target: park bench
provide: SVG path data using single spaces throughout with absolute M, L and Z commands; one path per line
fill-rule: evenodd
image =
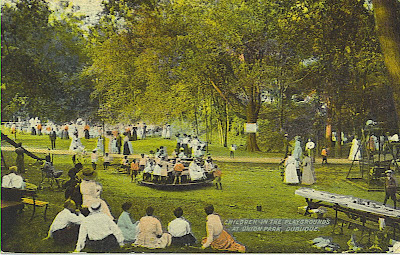
M 31 217 L 31 221 L 33 219 L 35 214 L 36 208 L 37 207 L 44 207 L 44 220 L 46 220 L 46 215 L 49 203 L 50 202 L 48 202 L 37 200 L 33 197 L 33 199 L 29 198 L 22 197 L 22 203 L 33 206 L 33 212 Z
M 14 211 L 14 215 L 11 217 L 15 217 L 16 208 L 20 211 L 24 208 L 24 205 L 32 205 L 33 210 L 30 219 L 31 220 L 35 217 L 36 207 L 45 207 L 44 216 L 45 221 L 46 219 L 46 214 L 48 207 L 49 203 L 47 202 L 36 200 L 36 191 L 34 190 L 7 188 L 2 187 L 1 190 L 2 199 L 1 197 L 2 207 L 2 212 L 9 211 L 9 207 L 13 207 Z

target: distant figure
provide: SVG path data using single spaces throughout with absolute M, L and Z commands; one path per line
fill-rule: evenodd
M 122 204 L 122 207 L 123 211 L 118 219 L 118 220 L 117 224 L 120 229 L 122 232 L 124 239 L 124 243 L 134 243 L 139 230 L 138 227 L 139 222 L 132 219 L 129 212 L 128 212 L 131 207 L 132 207 L 132 203 L 130 202 L 126 202 Z
M 75 251 L 80 252 L 86 246 L 90 248 L 96 252 L 111 252 L 119 249 L 120 246 L 123 246 L 124 237 L 121 231 L 115 222 L 109 217 L 101 211 L 103 205 L 99 202 L 97 202 L 92 204 L 89 208 L 90 214 L 84 219 L 82 221 L 79 231 L 79 235 Z
M 136 141 L 137 139 L 137 127 L 135 126 L 131 128 L 133 129 L 132 130 L 131 141 Z
M 96 170 L 97 166 L 98 158 L 97 150 L 96 149 L 92 151 L 91 157 L 91 161 L 93 170 Z
M 395 179 L 393 175 L 393 171 L 392 170 L 388 170 L 384 173 L 386 173 L 385 184 L 385 196 L 383 205 L 384 204 L 385 206 L 388 199 L 389 198 L 391 198 L 393 201 L 394 205 L 394 209 L 396 209 L 396 200 L 397 184 Z
M 51 149 L 55 149 L 56 147 L 56 141 L 57 135 L 55 131 L 54 130 L 50 132 L 49 136 L 51 143 Z
M 39 123 L 37 126 L 38 134 L 39 136 L 42 135 L 42 125 Z
M 322 160 L 322 165 L 323 165 L 325 164 L 323 163 L 328 164 L 327 159 L 328 155 L 328 151 L 326 147 L 324 147 L 321 152 Z
M 180 185 L 182 181 L 181 179 L 183 178 L 181 176 L 183 171 L 185 167 L 184 166 L 179 158 L 177 158 L 173 170 L 174 168 L 174 179 L 173 183 L 174 185 L 178 182 Z
M 22 147 L 22 143 L 20 142 L 18 143 L 17 144 L 17 148 L 16 146 L 15 153 L 17 154 L 16 161 L 16 165 L 18 169 L 18 173 L 25 173 L 24 160 L 24 155 L 25 151 Z
M 315 158 L 314 153 L 315 143 L 310 139 L 308 139 L 308 141 L 305 146 L 305 148 L 308 154 L 312 160 L 314 162 L 315 162 L 314 160 Z
M 116 144 L 118 152 L 118 154 L 121 154 L 122 140 L 122 138 L 120 134 L 118 132 L 116 139 Z
M 154 209 L 151 207 L 146 208 L 146 216 L 142 217 L 139 222 L 139 232 L 136 240 L 134 244 L 137 246 L 140 246 L 153 249 L 156 248 L 165 248 L 171 244 L 171 235 L 168 233 L 163 233 L 161 222 L 157 218 L 153 216 Z
M 86 125 L 84 128 L 84 135 L 85 139 L 90 139 L 89 125 Z
M 352 160 L 356 161 L 361 159 L 361 152 L 360 143 L 357 139 L 357 137 L 355 137 L 352 141 L 352 145 L 350 151 L 348 159 L 354 161 Z
M 283 141 L 284 145 L 285 154 L 284 158 L 287 158 L 288 156 L 289 151 L 289 147 L 291 147 L 290 143 L 289 142 L 288 135 L 289 134 L 285 133 Z
M 183 246 L 192 245 L 196 243 L 196 239 L 191 232 L 191 229 L 190 224 L 183 216 L 183 212 L 182 208 L 179 207 L 174 210 L 174 214 L 176 218 L 168 224 L 168 232 L 171 234 L 172 238 L 171 245 L 179 246 Z
M 216 250 L 230 251 L 237 252 L 245 252 L 245 246 L 235 242 L 231 235 L 224 230 L 220 217 L 220 216 L 214 213 L 214 207 L 211 205 L 205 207 L 205 212 L 207 215 L 206 229 L 207 231 L 207 237 L 203 238 L 202 243 L 202 249 L 205 249 L 210 246 Z
M 111 158 L 109 154 L 110 153 L 105 153 L 105 155 L 103 159 L 103 168 L 105 171 L 108 167 L 108 165 L 109 167 L 111 162 Z
M 234 156 L 237 146 L 234 144 L 232 144 L 229 149 L 230 151 L 230 157 L 233 158 L 234 158 Z
M 71 199 L 67 199 L 64 203 L 64 209 L 56 215 L 50 227 L 48 234 L 48 238 L 52 237 L 56 243 L 61 244 L 59 245 L 64 245 L 72 243 L 76 243 L 78 239 L 79 230 L 81 222 L 86 218 L 80 213 L 77 209 L 75 202 Z
M 36 135 L 37 133 L 35 127 L 32 126 L 31 129 L 31 135 Z
M 131 182 L 136 182 L 136 178 L 139 172 L 139 163 L 134 159 L 133 159 L 130 166 L 130 170 Z

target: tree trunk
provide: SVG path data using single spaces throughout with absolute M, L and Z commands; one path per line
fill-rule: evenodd
M 395 0 L 373 0 L 373 5 L 375 17 L 376 29 L 384 57 L 385 64 L 389 72 L 392 82 L 392 87 L 396 96 L 395 98 L 397 114 L 398 116 L 400 112 L 400 19 L 399 15 L 400 11 L 400 3 Z

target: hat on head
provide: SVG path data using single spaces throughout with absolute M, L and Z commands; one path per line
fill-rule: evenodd
M 92 204 L 89 209 L 90 212 L 98 211 L 101 207 L 101 204 L 99 200 L 98 202 L 96 202 L 92 203 Z
M 85 168 L 81 170 L 77 175 L 80 179 L 87 180 L 94 180 L 97 176 L 97 172 L 96 172 L 91 168 Z
M 18 168 L 17 166 L 10 166 L 9 169 L 10 172 L 17 172 Z
M 384 172 L 386 173 L 393 173 L 393 170 L 388 170 L 386 171 Z

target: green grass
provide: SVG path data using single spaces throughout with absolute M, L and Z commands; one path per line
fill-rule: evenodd
M 204 205 L 213 204 L 217 213 L 221 215 L 222 219 L 248 219 L 257 218 L 261 219 L 280 218 L 306 218 L 297 213 L 297 208 L 306 205 L 304 198 L 294 195 L 295 190 L 302 186 L 283 185 L 277 165 L 271 164 L 241 163 L 233 163 L 217 162 L 223 172 L 223 190 L 216 190 L 213 186 L 200 189 L 183 191 L 167 191 L 157 190 L 131 183 L 128 175 L 114 174 L 110 171 L 99 170 L 99 180 L 103 186 L 103 192 L 102 196 L 110 206 L 113 215 L 117 218 L 122 211 L 121 204 L 128 200 L 134 204 L 131 210 L 132 217 L 137 220 L 144 215 L 145 207 L 152 205 L 155 209 L 155 214 L 161 221 L 164 227 L 174 218 L 173 211 L 178 205 L 183 208 L 185 217 L 191 222 L 193 233 L 199 241 L 206 235 Z M 74 250 L 74 246 L 57 246 L 50 240 L 42 240 L 46 235 L 52 220 L 62 208 L 64 192 L 46 188 L 38 192 L 38 199 L 50 202 L 47 222 L 42 219 L 42 208 L 38 208 L 36 217 L 30 222 L 29 218 L 32 208 L 26 208 L 22 214 L 17 217 L 15 225 L 6 239 L 2 240 L 2 251 L 18 252 L 41 253 L 69 252 Z M 346 244 L 353 230 L 346 229 L 343 235 L 331 234 L 332 227 L 328 226 L 317 232 L 239 232 L 233 234 L 236 239 L 247 247 L 247 252 L 258 253 L 314 253 L 322 251 L 312 247 L 307 241 L 320 236 L 331 236 L 335 242 L 340 244 L 343 250 L 348 249 Z M 350 165 L 332 165 L 321 167 L 318 163 L 316 171 L 318 180 L 312 188 L 340 194 L 349 195 L 380 201 L 384 199 L 384 194 L 380 192 L 369 193 L 344 181 Z M 171 150 L 175 142 L 155 138 L 146 140 L 134 142 L 134 149 L 138 152 L 145 152 L 165 144 Z M 40 181 L 40 170 L 34 166 L 32 158 L 26 157 L 26 165 L 28 170 L 25 176 L 31 182 L 37 185 Z M 64 178 L 72 164 L 71 157 L 64 155 L 54 155 L 54 163 L 56 168 L 64 171 Z M 188 248 L 182 249 L 169 247 L 161 250 L 150 250 L 139 248 L 122 251 L 147 252 L 181 252 L 188 253 L 203 252 L 195 248 Z M 32 137 L 28 136 L 20 136 L 26 146 L 33 147 L 45 147 L 48 137 Z M 15 152 L 4 152 L 7 164 L 15 162 Z M 214 147 L 213 155 L 226 153 L 220 148 Z M 257 205 L 262 205 L 263 212 L 256 211 Z M 66 140 L 63 145 L 58 138 L 59 146 L 69 146 Z M 95 141 L 86 141 L 82 139 L 85 146 Z M 332 211 L 328 216 L 332 217 Z

